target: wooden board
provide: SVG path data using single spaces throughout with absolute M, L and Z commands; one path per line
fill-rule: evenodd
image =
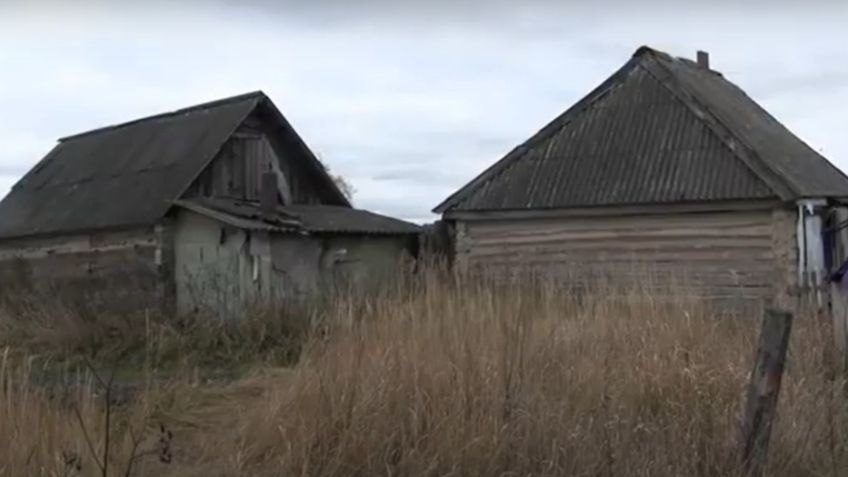
M 464 221 L 458 224 L 457 257 L 464 267 L 482 269 L 497 274 L 512 274 L 526 270 L 571 280 L 582 280 L 601 277 L 615 281 L 643 281 L 650 276 L 656 281 L 683 282 L 705 296 L 736 295 L 766 299 L 775 293 L 778 256 L 775 249 L 775 221 L 772 210 L 702 212 L 659 215 L 572 217 L 502 220 L 495 219 Z

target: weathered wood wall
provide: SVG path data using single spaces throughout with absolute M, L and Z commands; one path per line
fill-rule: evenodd
M 275 171 L 274 165 L 278 163 L 274 152 L 265 137 L 261 135 L 239 133 L 228 141 L 207 169 L 202 173 L 189 190 L 188 196 L 198 196 L 221 197 L 243 200 L 258 201 L 260 196 L 261 177 L 263 173 Z M 291 192 L 287 191 L 283 195 L 288 198 Z
M 456 252 L 459 266 L 501 275 L 532 271 L 574 283 L 600 281 L 622 284 L 630 283 L 684 286 L 699 295 L 711 298 L 745 298 L 770 300 L 781 294 L 789 293 L 794 267 L 794 234 L 790 214 L 781 214 L 771 210 L 682 213 L 648 215 L 471 220 L 457 221 Z
M 17 239 L 0 241 L 0 288 L 18 290 L 47 288 L 63 294 L 61 298 L 124 303 L 127 307 L 148 306 L 167 306 L 172 293 L 170 265 L 173 256 L 167 227 L 163 225 L 152 228 L 96 232 L 81 234 Z
M 273 172 L 277 175 L 281 202 L 285 204 L 294 203 L 300 204 L 321 203 L 322 200 L 311 182 L 313 179 L 297 168 L 291 159 L 280 155 L 282 151 L 258 122 L 249 119 L 221 149 L 219 153 L 186 191 L 183 197 L 219 197 L 259 202 L 262 173 Z

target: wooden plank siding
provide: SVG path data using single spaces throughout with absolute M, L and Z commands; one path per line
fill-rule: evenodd
M 265 137 L 258 135 L 252 136 L 242 135 L 234 137 L 227 142 L 220 153 L 194 183 L 187 193 L 186 196 L 197 196 L 220 197 L 252 201 L 259 201 L 261 175 L 265 172 L 272 172 L 276 169 L 271 165 L 278 160 Z
M 216 157 L 187 190 L 184 197 L 219 197 L 250 201 L 258 201 L 260 197 L 262 173 L 273 172 L 277 173 L 282 203 L 287 204 L 292 202 L 292 192 L 289 185 L 290 179 L 283 171 L 278 158 L 266 136 L 262 135 L 237 133 L 239 134 L 228 141 Z
M 710 298 L 733 298 L 772 299 L 781 287 L 790 267 L 778 260 L 791 260 L 785 250 L 777 250 L 786 227 L 778 227 L 773 210 L 760 210 L 688 213 L 657 215 L 539 218 L 499 220 L 495 219 L 461 221 L 457 223 L 457 261 L 464 267 L 498 275 L 530 271 L 571 282 L 590 282 L 596 280 L 627 285 L 628 281 L 651 282 L 659 286 L 675 285 L 687 287 L 696 294 Z
M 107 301 L 123 305 L 125 309 L 142 306 L 168 306 L 172 276 L 169 251 L 171 244 L 164 242 L 166 234 L 150 228 L 139 228 L 8 240 L 0 241 L 0 290 L 26 291 L 43 289 L 51 293 L 60 293 L 63 300 L 88 301 Z
M 281 202 L 285 204 L 317 204 L 322 202 L 309 177 L 291 164 L 291 160 L 281 156 L 283 150 L 268 133 L 252 123 L 242 126 L 223 146 L 217 155 L 185 192 L 182 198 L 207 197 L 216 197 L 259 202 L 262 176 L 266 172 L 273 172 L 277 175 Z

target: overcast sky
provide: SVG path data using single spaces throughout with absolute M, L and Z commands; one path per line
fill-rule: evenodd
M 788 2 L 735 8 L 731 4 L 682 2 L 625 7 L 611 2 L 533 2 L 420 2 L 250 1 L 184 2 L 177 6 L 151 3 L 131 9 L 94 3 L 23 3 L 0 0 L 0 197 L 64 135 L 257 89 L 265 90 L 314 151 L 355 186 L 354 205 L 409 219 L 430 220 L 429 209 L 567 108 L 621 66 L 640 45 L 646 44 L 678 56 L 694 57 L 697 48 L 710 51 L 712 67 L 724 73 L 809 144 L 845 170 L 848 163 L 848 2 L 812 2 L 796 8 Z

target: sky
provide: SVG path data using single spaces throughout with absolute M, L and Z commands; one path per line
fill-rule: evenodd
M 848 167 L 848 2 L 728 2 L 593 2 L 433 0 L 429 2 L 316 0 L 171 2 L 140 2 L 131 8 L 112 2 L 51 2 L 0 0 L 0 197 L 63 136 L 253 90 L 263 90 L 334 173 L 343 175 L 355 186 L 354 206 L 416 221 L 433 220 L 430 209 L 562 112 L 623 65 L 640 45 L 648 45 L 676 56 L 693 58 L 698 49 L 710 52 L 711 67 L 722 72 L 810 145 L 844 170 Z

